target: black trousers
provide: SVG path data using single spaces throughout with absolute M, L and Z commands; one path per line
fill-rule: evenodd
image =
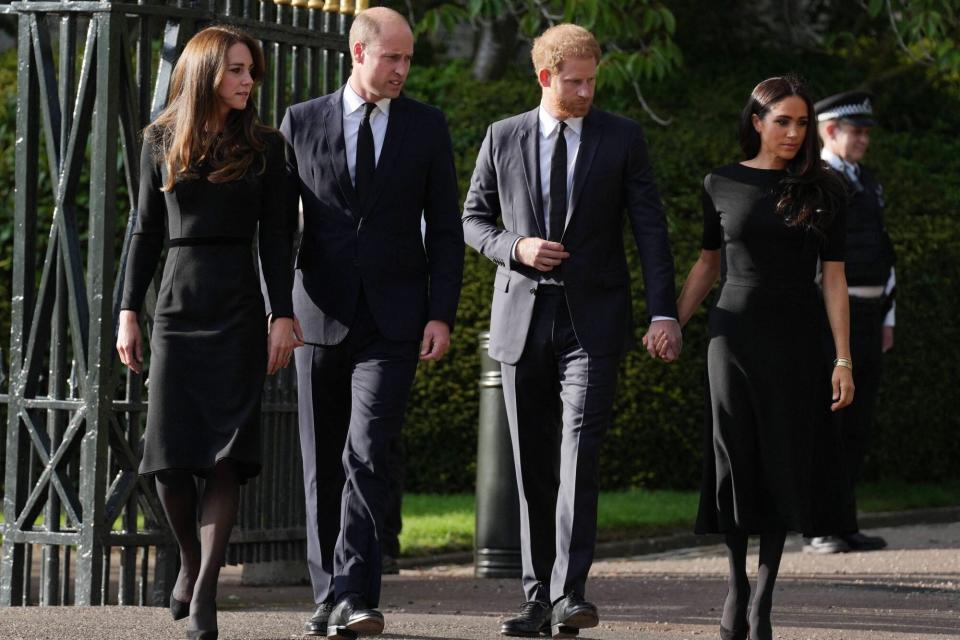
M 361 595 L 369 607 L 379 606 L 381 572 L 381 539 L 384 515 L 390 495 L 388 449 L 399 439 L 400 429 L 418 360 L 419 343 L 390 341 L 380 334 L 362 296 L 356 317 L 344 342 L 334 346 L 306 345 L 295 352 L 298 375 L 299 426 L 304 475 L 308 565 L 316 603 L 331 602 L 348 592 Z
M 619 354 L 596 357 L 589 356 L 577 341 L 562 288 L 540 286 L 525 350 L 516 365 L 502 364 L 503 388 L 514 455 L 520 502 L 522 577 L 526 599 L 551 603 L 572 592 L 585 596 L 585 584 L 594 555 L 599 487 L 599 454 L 603 435 L 610 424 L 619 363 Z
M 859 479 L 873 435 L 876 409 L 882 373 L 882 327 L 884 314 L 882 300 L 868 300 L 850 297 L 850 331 L 851 353 L 854 365 L 855 398 L 853 403 L 840 412 L 841 430 L 845 466 L 850 484 L 852 521 L 856 522 L 855 486 Z

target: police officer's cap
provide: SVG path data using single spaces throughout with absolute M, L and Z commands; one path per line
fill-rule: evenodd
M 860 126 L 874 126 L 876 122 L 873 116 L 872 97 L 869 93 L 861 91 L 848 91 L 825 98 L 815 103 L 814 107 L 818 122 L 839 119 L 847 121 Z

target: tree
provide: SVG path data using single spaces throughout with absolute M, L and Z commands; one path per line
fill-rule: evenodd
M 866 12 L 874 18 L 884 15 L 904 62 L 926 66 L 934 77 L 956 88 L 960 86 L 960 11 L 960 0 L 870 0 L 866 4 Z
M 678 69 L 682 63 L 682 54 L 672 38 L 677 24 L 672 13 L 662 2 L 654 0 L 623 0 L 616 2 L 600 0 L 452 0 L 438 3 L 420 3 L 422 13 L 418 16 L 411 1 L 407 3 L 418 33 L 443 31 L 454 34 L 460 25 L 471 24 L 478 38 L 472 73 L 477 80 L 485 81 L 501 77 L 516 57 L 518 44 L 532 39 L 547 27 L 563 22 L 572 22 L 591 30 L 604 48 L 599 82 L 616 90 L 627 88 L 633 91 L 644 109 L 661 125 L 670 122 L 653 113 L 644 99 L 640 87 L 643 82 L 661 79 Z

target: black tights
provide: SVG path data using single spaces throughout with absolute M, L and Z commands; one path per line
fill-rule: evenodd
M 785 532 L 763 533 L 760 537 L 760 546 L 757 588 L 749 614 L 750 639 L 755 640 L 772 640 L 771 614 L 773 593 L 785 542 Z M 748 621 L 747 611 L 750 593 L 750 587 L 746 570 L 746 561 L 748 538 L 746 534 L 727 534 L 725 538 L 728 554 L 730 572 L 727 598 L 724 605 L 721 625 L 728 630 L 733 632 L 735 637 L 742 637 Z
M 180 549 L 181 568 L 172 594 L 178 600 L 190 603 L 190 629 L 213 629 L 217 628 L 215 604 L 218 578 L 238 509 L 239 481 L 235 463 L 228 460 L 219 461 L 205 480 L 202 496 L 198 497 L 197 482 L 190 471 L 166 471 L 156 474 L 156 485 L 158 494 Z M 199 538 L 196 524 L 199 518 Z

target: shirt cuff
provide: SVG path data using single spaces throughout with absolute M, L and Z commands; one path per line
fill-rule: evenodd
M 651 321 L 652 322 L 660 321 L 665 320 L 671 320 L 678 323 L 678 319 L 674 317 L 668 316 L 654 315 L 656 316 L 652 316 Z

